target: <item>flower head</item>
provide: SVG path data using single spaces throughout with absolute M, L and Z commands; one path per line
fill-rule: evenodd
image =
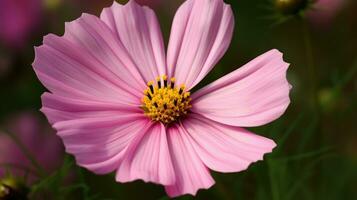
M 298 13 L 302 11 L 308 7 L 309 0 L 274 0 L 274 3 L 277 10 L 284 15 L 293 15 Z
M 156 78 L 157 86 L 152 81 L 148 82 L 148 88 L 144 92 L 145 95 L 142 99 L 142 107 L 146 116 L 150 117 L 154 121 L 160 122 L 165 124 L 169 124 L 177 121 L 183 116 L 187 115 L 189 108 L 191 108 L 190 102 L 191 100 L 190 96 L 190 92 L 185 91 L 185 86 L 183 85 L 176 87 L 175 84 L 175 78 L 171 78 L 168 82 L 166 74 L 162 78 L 158 77 Z
M 163 185 L 170 196 L 176 196 L 184 194 L 196 194 L 198 189 L 211 187 L 214 183 L 208 169 L 221 172 L 238 172 L 246 169 L 253 162 L 263 159 L 264 154 L 272 151 L 276 144 L 272 140 L 256 135 L 242 128 L 262 125 L 271 122 L 282 115 L 290 102 L 289 97 L 290 86 L 286 79 L 288 64 L 283 61 L 281 52 L 274 50 L 267 52 L 240 68 L 192 94 L 191 89 L 199 83 L 223 56 L 230 43 L 234 27 L 234 20 L 231 8 L 221 0 L 188 0 L 178 10 L 174 18 L 168 48 L 166 54 L 159 24 L 154 13 L 150 8 L 140 6 L 132 0 L 124 6 L 114 2 L 112 6 L 103 10 L 99 18 L 93 15 L 85 14 L 70 23 L 66 23 L 64 36 L 58 36 L 51 34 L 45 37 L 42 46 L 35 48 L 36 56 L 33 66 L 38 77 L 49 91 L 42 95 L 43 112 L 64 142 L 67 152 L 74 155 L 78 164 L 99 174 L 103 174 L 116 171 L 116 180 L 121 183 L 139 179 Z
M 10 176 L 0 179 L 0 199 L 5 200 L 13 200 L 20 199 L 24 200 L 28 199 L 27 196 L 29 192 L 29 187 L 28 189 L 25 183 L 22 179 L 18 179 L 10 175 Z

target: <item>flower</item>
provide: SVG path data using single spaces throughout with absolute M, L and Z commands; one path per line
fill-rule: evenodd
M 29 199 L 27 198 L 29 191 L 29 189 L 23 181 L 22 179 L 17 179 L 14 177 L 10 176 L 3 179 L 0 179 L 0 199 L 4 200 L 21 199 Z
M 192 94 L 191 89 L 199 83 L 215 65 L 225 52 L 230 44 L 234 27 L 234 20 L 231 8 L 221 0 L 188 0 L 178 10 L 174 18 L 166 57 L 160 27 L 154 12 L 149 7 L 142 7 L 133 1 L 123 5 L 114 2 L 112 6 L 103 10 L 99 18 L 89 14 L 84 14 L 79 18 L 65 25 L 65 33 L 62 37 L 51 34 L 44 37 L 43 45 L 35 48 L 36 55 L 33 66 L 38 78 L 49 91 L 42 95 L 42 111 L 63 140 L 67 152 L 74 155 L 78 164 L 98 174 L 104 174 L 115 171 L 117 182 L 127 182 L 139 179 L 164 185 L 167 193 L 172 197 L 187 194 L 195 195 L 198 189 L 210 187 L 215 183 L 208 169 L 221 172 L 238 172 L 246 169 L 253 162 L 263 159 L 264 154 L 272 151 L 276 144 L 272 140 L 256 135 L 240 127 L 249 127 L 263 125 L 276 119 L 284 113 L 290 101 L 289 96 L 290 85 L 286 79 L 288 64 L 283 61 L 282 54 L 276 50 L 271 50 L 231 73 L 223 77 Z
M 346 0 L 317 0 L 315 4 L 313 5 L 314 9 L 311 9 L 307 14 L 309 20 L 315 25 L 321 27 L 327 27 L 333 20 L 346 3 Z
M 10 133 L 16 136 L 29 152 L 39 163 L 46 171 L 52 171 L 61 165 L 63 154 L 63 148 L 60 139 L 51 130 L 49 126 L 43 126 L 39 120 L 37 115 L 31 112 L 23 112 L 12 117 L 5 125 L 10 131 Z M 36 172 L 29 159 L 24 153 L 17 143 L 8 135 L 0 130 L 0 178 L 4 177 L 8 170 L 13 176 L 22 177 L 29 176 L 29 181 L 31 182 L 37 179 L 38 173 Z
M 294 15 L 299 13 L 306 9 L 308 6 L 309 1 L 307 0 L 276 0 L 274 1 L 275 7 L 281 14 L 286 15 Z
M 22 47 L 28 38 L 29 35 L 34 29 L 39 22 L 41 15 L 41 0 L 0 0 L 0 42 L 6 45 L 11 47 L 18 48 Z

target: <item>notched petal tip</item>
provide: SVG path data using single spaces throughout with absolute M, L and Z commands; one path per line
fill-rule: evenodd
M 74 26 L 75 25 L 83 20 L 90 19 L 99 19 L 98 17 L 92 14 L 86 13 L 82 13 L 79 17 L 71 21 L 64 22 L 65 26 L 64 25 L 65 29 L 63 30 L 65 30 L 62 36 L 65 36 L 67 31 L 70 29 L 70 26 Z
M 288 68 L 290 67 L 290 63 L 285 61 L 284 56 L 284 55 L 280 50 L 276 49 L 273 49 L 268 52 L 268 53 L 271 52 L 274 54 L 276 54 L 276 57 L 280 59 L 281 61 L 282 68 L 284 68 L 285 79 L 288 85 L 289 91 L 293 88 L 292 84 L 290 84 L 288 79 L 287 78 Z
M 293 88 L 293 87 L 289 82 L 289 90 L 292 90 Z
M 38 49 L 43 45 L 38 45 L 40 46 L 34 46 L 34 56 L 35 54 L 34 59 L 31 65 L 32 65 L 33 68 L 35 68 L 36 64 L 38 61 Z
M 46 115 L 46 107 L 42 106 L 39 110 L 40 112 Z
M 113 2 L 110 6 L 106 7 L 103 8 L 101 14 L 101 16 L 104 12 L 105 13 L 110 10 L 113 9 L 119 8 L 125 6 L 123 5 L 127 5 L 129 2 L 128 0 L 128 2 L 124 4 L 120 4 L 119 2 L 115 1 L 113 1 Z
M 97 16 L 87 13 L 82 13 L 80 17 L 78 19 L 90 17 L 96 17 L 97 19 Z
M 130 0 L 124 5 L 129 5 L 133 4 L 134 5 L 140 5 L 134 0 Z
M 112 5 L 109 7 L 105 7 L 108 8 L 119 8 L 124 7 L 122 8 L 129 7 L 146 7 L 148 6 L 143 6 L 139 4 L 134 0 L 130 0 L 128 1 L 124 4 L 122 4 L 118 2 L 114 1 Z
M 288 66 L 290 66 L 290 63 L 286 62 L 284 58 L 284 53 L 277 49 L 273 49 L 264 54 L 269 54 L 269 53 L 273 54 L 271 55 L 272 57 L 275 56 L 276 58 L 280 58 L 282 62 Z
M 197 92 L 193 95 L 193 106 L 192 111 L 203 115 L 208 118 L 228 125 L 244 127 L 260 126 L 271 122 L 283 115 L 285 111 L 290 103 L 289 93 L 291 86 L 287 78 L 287 72 L 289 64 L 283 60 L 283 53 L 276 49 L 272 49 L 249 62 L 242 67 L 212 83 Z M 235 95 L 240 93 L 240 99 Z M 231 101 L 228 99 L 233 99 L 236 101 Z
M 221 58 L 228 48 L 233 34 L 234 24 L 234 19 L 232 11 L 229 5 L 224 3 L 222 0 L 191 0 L 183 3 L 177 11 L 175 15 L 171 29 L 171 33 L 168 45 L 167 56 L 167 66 L 171 66 L 168 69 L 170 76 L 175 76 L 178 83 L 184 83 L 189 90 L 199 83 L 211 70 Z
M 206 190 L 212 187 L 215 183 L 215 181 L 213 181 L 213 182 L 205 186 L 201 186 L 200 188 L 190 188 L 189 190 L 183 191 L 176 191 L 166 188 L 165 188 L 167 195 L 171 198 L 175 198 L 180 196 L 187 195 L 196 196 L 198 192 L 202 190 Z
M 238 172 L 246 170 L 251 164 L 261 160 L 263 160 L 264 155 L 271 152 L 276 145 L 274 141 L 268 138 L 263 137 L 250 132 L 250 131 L 237 127 L 229 126 L 210 120 L 196 114 L 192 114 L 190 119 L 184 122 L 183 126 L 192 138 L 194 148 L 201 159 L 207 167 L 214 171 L 228 173 Z
M 269 54 L 270 53 L 274 55 L 275 53 L 277 55 L 275 55 L 278 59 L 279 57 L 283 63 L 289 67 L 290 65 L 290 63 L 286 62 L 284 58 L 284 54 L 279 50 L 277 49 L 273 49 L 269 51 L 265 54 Z
M 286 84 L 288 85 L 288 95 L 289 101 L 288 106 L 290 103 L 290 95 L 289 97 L 290 91 L 291 91 L 293 87 L 291 83 L 289 81 L 287 77 L 288 69 L 290 67 L 290 63 L 289 63 L 284 60 L 284 56 L 282 52 L 276 49 L 274 49 L 279 55 L 280 53 L 281 59 L 281 61 L 285 71 L 284 70 Z
M 272 143 L 272 145 L 269 151 L 268 148 L 266 151 L 262 153 L 260 157 L 255 160 L 252 161 L 247 163 L 245 167 L 241 169 L 243 170 L 240 171 L 244 171 L 249 169 L 249 167 L 256 163 L 260 162 L 258 161 L 263 161 L 268 154 L 272 153 L 274 149 L 277 145 L 274 141 L 268 138 L 265 139 L 269 139 Z
M 154 12 L 151 8 L 146 5 L 142 5 L 138 4 L 135 0 L 130 0 L 125 4 L 124 3 L 123 7 L 129 7 L 133 9 L 144 9 L 145 11 L 149 11 L 154 13 Z
M 201 188 L 192 189 L 191 191 L 178 192 L 178 193 L 168 191 L 167 189 L 166 191 L 167 195 L 171 198 L 173 198 L 185 195 L 190 195 L 194 197 L 195 196 L 196 196 L 199 191 L 204 190 L 210 189 L 215 183 L 216 182 L 213 182 L 209 184 L 209 185 L 201 187 Z
M 270 144 L 268 145 L 269 147 L 268 146 L 266 152 L 261 156 L 263 156 L 269 153 L 272 153 L 273 151 L 277 146 L 276 142 L 274 140 L 267 138 L 266 137 L 267 142 L 268 140 Z
M 44 44 L 34 47 L 34 55 L 35 53 L 34 59 L 32 63 L 32 66 L 36 74 L 38 73 L 38 68 L 40 67 L 38 63 L 40 62 L 41 58 L 40 58 L 41 56 L 39 55 L 43 54 L 45 48 L 47 48 L 46 45 L 47 44 Z

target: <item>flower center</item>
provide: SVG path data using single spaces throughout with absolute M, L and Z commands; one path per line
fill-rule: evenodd
M 185 91 L 185 85 L 181 85 L 180 87 L 175 87 L 175 78 L 171 78 L 169 83 L 166 74 L 161 77 L 156 77 L 156 84 L 154 84 L 154 81 L 149 81 L 147 84 L 148 88 L 144 92 L 144 96 L 142 99 L 142 108 L 146 116 L 150 117 L 154 121 L 159 121 L 166 124 L 169 124 L 177 120 L 181 117 L 186 115 L 191 107 L 190 103 L 191 99 L 190 96 L 190 92 Z

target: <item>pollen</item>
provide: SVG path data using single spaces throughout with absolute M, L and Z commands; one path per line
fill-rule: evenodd
M 188 112 L 191 107 L 190 103 L 191 99 L 190 96 L 190 92 L 185 90 L 185 85 L 181 85 L 177 87 L 175 84 L 175 78 L 168 79 L 167 75 L 165 75 L 156 78 L 156 81 L 149 81 L 147 84 L 147 88 L 144 92 L 144 96 L 142 99 L 142 108 L 144 111 L 145 115 L 152 119 L 154 121 L 161 122 L 165 124 L 169 124 L 176 121 L 181 117 L 186 116 Z

